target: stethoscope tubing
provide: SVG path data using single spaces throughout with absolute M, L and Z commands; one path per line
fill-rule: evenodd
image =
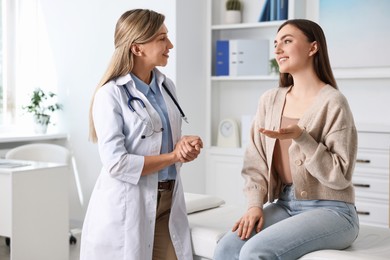
M 146 108 L 145 104 L 142 99 L 133 96 L 128 89 L 126 85 L 121 85 L 124 87 L 126 94 L 128 98 L 127 104 L 130 110 L 138 114 L 135 109 L 132 105 L 131 102 L 134 101 L 138 101 L 141 106 L 141 107 L 145 109 Z M 183 120 L 188 123 L 188 120 L 179 104 L 172 94 L 163 82 L 162 85 L 165 90 L 172 100 L 179 111 Z

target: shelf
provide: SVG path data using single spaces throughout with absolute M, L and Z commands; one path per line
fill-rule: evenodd
M 266 28 L 273 28 L 281 25 L 286 20 L 281 20 L 279 21 L 260 22 L 256 23 L 248 23 L 230 24 L 212 25 L 211 28 L 213 30 L 222 30 L 241 29 L 247 29 Z
M 363 79 L 390 79 L 390 73 L 378 71 L 374 72 L 370 69 L 352 69 L 344 70 L 334 69 L 334 75 L 336 80 Z M 212 76 L 211 79 L 213 81 L 279 81 L 279 75 L 263 75 L 261 76 Z
M 388 67 L 379 67 L 375 68 L 365 67 L 361 67 L 359 68 L 333 68 L 333 72 L 336 79 L 386 79 L 390 79 L 390 68 Z
M 334 69 L 334 75 L 336 80 L 363 79 L 390 79 L 390 72 L 385 72 L 386 69 L 378 70 L 374 72 L 371 68 L 365 69 L 362 68 L 358 69 L 349 68 L 351 69 L 344 69 L 342 70 L 338 69 Z M 213 81 L 279 81 L 279 75 L 262 75 L 260 76 L 212 76 L 211 79 Z
M 267 75 L 263 76 L 212 76 L 211 79 L 213 81 L 276 81 L 280 78 L 278 76 L 274 75 Z
M 384 133 L 389 134 L 390 132 L 390 125 L 381 124 L 377 124 L 360 122 L 356 122 L 356 127 L 358 132 L 377 133 Z

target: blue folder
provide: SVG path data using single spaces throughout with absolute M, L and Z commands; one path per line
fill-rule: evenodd
M 217 40 L 216 45 L 216 65 L 215 70 L 216 76 L 228 76 L 229 74 L 229 41 L 227 40 Z
M 271 21 L 270 20 L 270 0 L 266 0 L 263 6 L 260 17 L 259 18 L 259 22 Z

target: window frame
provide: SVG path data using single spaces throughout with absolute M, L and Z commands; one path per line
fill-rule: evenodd
M 16 13 L 18 1 L 6 0 L 2 0 L 2 17 L 3 43 L 3 101 L 3 105 L 2 120 L 1 129 L 7 128 L 15 123 L 16 111 L 15 101 L 16 83 L 15 85 L 16 78 L 15 67 L 16 53 Z

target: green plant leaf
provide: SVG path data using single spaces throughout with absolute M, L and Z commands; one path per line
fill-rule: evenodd
M 45 93 L 42 89 L 38 88 L 31 93 L 30 103 L 22 107 L 27 113 L 32 113 L 36 121 L 42 124 L 50 124 L 50 117 L 55 111 L 62 110 L 63 106 L 55 100 L 56 94 L 52 92 Z

